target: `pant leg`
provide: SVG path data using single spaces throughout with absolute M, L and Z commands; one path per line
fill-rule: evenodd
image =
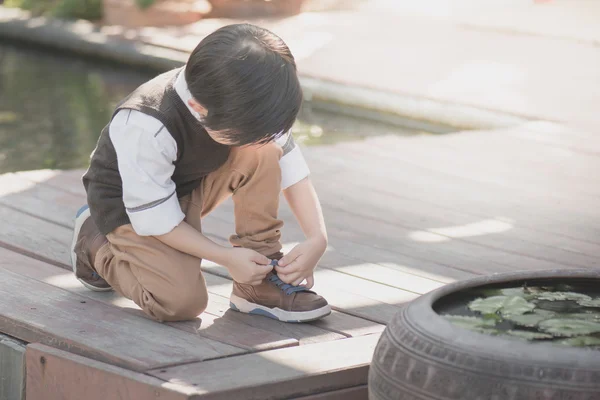
M 168 246 L 152 236 L 138 236 L 131 225 L 124 225 L 107 235 L 108 243 L 99 250 L 95 258 L 95 270 L 120 294 L 134 301 L 148 315 L 159 321 L 173 321 L 193 319 L 205 310 L 208 300 L 206 285 L 200 268 L 201 260 Z M 194 193 L 179 201 L 189 223 L 200 231 L 201 202 L 198 197 L 201 193 Z
M 281 255 L 281 230 L 283 223 L 278 217 L 279 201 L 281 189 L 281 170 L 279 164 L 283 151 L 275 142 L 260 146 L 249 146 L 233 148 L 226 164 L 205 178 L 201 186 L 196 190 L 201 192 L 203 203 L 202 216 L 207 215 L 229 196 L 233 196 L 236 233 L 230 237 L 231 245 L 252 249 L 268 257 L 276 258 Z
M 174 321 L 194 318 L 206 308 L 208 295 L 200 267 L 201 260 L 170 247 L 153 237 L 137 235 L 131 225 L 124 225 L 107 235 L 109 243 L 100 249 L 95 258 L 95 269 L 116 291 L 135 302 L 147 314 L 160 321 Z M 280 230 L 284 223 L 277 218 L 281 183 L 281 171 L 279 165 L 283 150 L 274 143 L 262 146 L 249 146 L 232 149 L 230 156 L 224 165 L 204 179 L 202 185 L 191 194 L 180 200 L 181 208 L 186 215 L 185 221 L 201 232 L 201 219 L 227 198 L 233 195 L 236 232 L 230 239 L 232 245 L 253 249 L 273 259 L 281 254 Z

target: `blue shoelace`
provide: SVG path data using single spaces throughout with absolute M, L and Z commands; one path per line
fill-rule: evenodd
M 296 292 L 307 291 L 308 289 L 304 286 L 294 286 L 290 284 L 285 283 L 279 278 L 275 272 L 272 272 L 268 279 L 280 289 L 285 292 L 286 295 L 291 295 Z M 277 267 L 277 260 L 273 260 L 270 264 Z

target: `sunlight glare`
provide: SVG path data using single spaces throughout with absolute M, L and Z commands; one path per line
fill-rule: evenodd
M 514 228 L 514 221 L 506 218 L 498 218 L 494 219 L 489 219 L 469 224 L 447 227 L 430 229 L 423 231 L 414 231 L 409 234 L 409 238 L 415 241 L 428 243 L 443 242 L 458 238 L 465 238 L 505 232 Z
M 72 289 L 81 287 L 81 283 L 77 279 L 72 272 L 58 275 L 51 276 L 43 280 L 47 283 L 51 285 L 65 289 Z

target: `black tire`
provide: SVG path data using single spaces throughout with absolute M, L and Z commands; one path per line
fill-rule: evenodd
M 500 283 L 545 281 L 550 278 L 560 278 L 561 283 L 571 280 L 596 280 L 600 288 L 600 270 L 555 270 L 515 273 L 484 277 L 452 284 L 425 295 L 403 307 L 386 328 L 376 348 L 369 374 L 369 400 L 600 400 L 600 350 L 563 347 L 545 343 L 532 343 L 504 337 L 484 335 L 459 328 L 439 316 L 432 307 L 438 299 L 468 288 Z

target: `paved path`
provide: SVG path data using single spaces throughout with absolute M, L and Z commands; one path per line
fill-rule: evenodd
M 287 19 L 255 21 L 278 33 L 288 42 L 298 59 L 301 74 L 354 86 L 367 87 L 404 96 L 432 99 L 446 103 L 468 105 L 535 119 L 573 122 L 593 125 L 600 124 L 600 23 L 600 3 L 592 1 L 556 1 L 540 4 L 530 1 L 493 1 L 489 2 L 433 0 L 418 2 L 375 0 L 357 6 L 354 10 L 308 13 Z M 200 38 L 217 27 L 233 21 L 221 20 L 205 20 L 187 27 L 171 30 L 146 29 L 139 32 L 142 39 L 191 51 Z

